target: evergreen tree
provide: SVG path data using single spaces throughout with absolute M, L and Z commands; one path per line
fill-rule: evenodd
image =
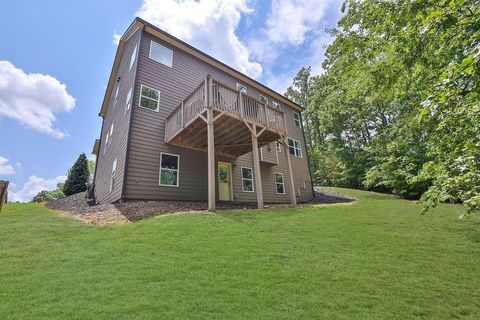
M 88 161 L 84 152 L 78 158 L 68 173 L 68 176 L 63 189 L 64 194 L 67 196 L 81 192 L 86 191 L 87 189 L 87 184 L 89 180 L 89 174 Z

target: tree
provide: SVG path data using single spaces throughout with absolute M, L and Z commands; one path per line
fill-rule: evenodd
M 51 201 L 65 197 L 65 195 L 63 192 L 64 183 L 58 183 L 56 189 L 51 191 L 45 190 L 40 191 L 32 200 L 32 202 L 51 202 Z
M 342 9 L 344 13 L 337 28 L 329 31 L 335 40 L 326 50 L 323 74 L 309 82 L 309 68 L 302 68 L 294 81 L 294 90 L 290 88 L 290 97 L 297 101 L 307 101 L 307 117 L 316 121 L 307 132 L 309 146 L 313 146 L 315 182 L 388 191 L 406 198 L 422 199 L 428 209 L 440 201 L 463 202 L 471 213 L 480 211 L 480 41 L 480 7 L 477 0 L 398 0 L 394 1 L 374 0 L 369 1 L 346 0 Z M 322 132 L 319 136 L 311 132 Z
M 68 176 L 63 189 L 64 194 L 67 196 L 81 192 L 86 191 L 87 189 L 87 184 L 89 181 L 89 175 L 90 177 L 87 158 L 84 152 L 78 158 L 68 173 Z

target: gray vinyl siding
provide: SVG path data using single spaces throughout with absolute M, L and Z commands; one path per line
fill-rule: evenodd
M 165 44 L 148 33 L 144 33 L 139 52 L 139 61 L 132 112 L 133 119 L 131 123 L 127 172 L 124 194 L 127 200 L 207 200 L 207 153 L 169 145 L 164 142 L 164 133 L 165 119 L 196 86 L 209 74 L 216 79 L 232 87 L 238 82 L 235 78 L 182 51 Z M 284 151 L 278 155 L 279 165 L 261 164 L 263 191 L 265 202 L 290 202 L 289 193 L 292 189 L 289 179 Z M 292 167 L 295 177 L 295 193 L 301 186 L 298 200 L 303 201 L 309 200 L 312 196 L 311 188 L 308 187 L 310 180 L 302 129 L 294 126 L 292 109 L 282 104 L 281 108 L 286 112 L 289 135 L 301 143 L 303 158 L 291 157 Z M 241 166 L 253 167 L 253 158 L 251 152 L 236 159 L 218 156 L 214 160 L 232 163 L 234 201 L 256 202 L 256 193 L 243 192 L 241 182 Z M 159 186 L 160 156 L 161 152 L 179 155 L 179 187 Z M 160 105 L 158 113 L 138 107 L 140 84 L 142 84 L 160 91 Z M 172 69 L 148 58 L 151 39 L 173 50 L 173 64 Z M 276 194 L 275 187 L 274 172 L 281 172 L 284 176 L 286 194 Z M 248 94 L 258 98 L 260 91 L 247 86 Z M 265 156 L 271 158 L 276 155 L 275 145 L 272 143 L 271 151 Z M 263 93 L 270 101 L 271 97 Z
M 125 160 L 131 113 L 133 106 L 126 112 L 126 107 L 128 91 L 132 88 L 132 95 L 135 79 L 136 66 L 138 62 L 138 54 L 139 46 L 137 49 L 137 57 L 131 69 L 129 69 L 130 65 L 130 59 L 136 44 L 139 44 L 141 33 L 139 29 L 126 43 L 118 71 L 115 78 L 120 80 L 115 82 L 108 108 L 105 116 L 103 120 L 100 149 L 97 158 L 97 168 L 95 180 L 95 195 L 97 203 L 107 203 L 119 201 L 122 196 L 122 189 L 124 176 Z M 116 157 L 117 161 L 115 181 L 112 192 L 110 190 L 110 182 L 113 162 Z M 111 141 L 109 146 L 105 146 L 105 138 L 111 127 L 112 121 L 114 124 L 113 135 L 110 137 Z M 119 88 L 116 105 L 114 99 L 117 85 Z M 132 106 L 134 97 L 132 96 Z

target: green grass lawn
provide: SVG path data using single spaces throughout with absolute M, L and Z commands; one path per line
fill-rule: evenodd
M 420 215 L 420 206 L 415 203 L 377 194 L 348 190 L 334 189 L 359 198 L 356 203 L 308 208 L 242 211 L 161 216 L 136 223 L 105 227 L 91 226 L 65 217 L 36 204 L 7 204 L 0 214 L 0 319 L 309 319 L 403 319 L 424 318 L 435 319 L 480 319 L 480 223 L 477 219 L 459 220 L 464 208 L 454 205 L 443 205 L 424 216 Z

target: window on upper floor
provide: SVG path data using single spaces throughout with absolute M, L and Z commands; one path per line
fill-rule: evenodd
M 301 121 L 300 114 L 299 113 L 294 111 L 293 113 L 294 123 L 296 127 L 301 127 Z
M 132 94 L 132 88 L 130 88 L 127 94 L 126 101 L 125 114 L 126 114 L 128 110 L 129 110 L 131 106 Z
M 140 97 L 139 106 L 146 109 L 158 112 L 159 111 L 159 107 L 160 93 L 158 90 L 148 87 L 144 85 L 141 85 L 140 90 Z
M 245 85 L 238 83 L 236 83 L 236 87 L 238 91 L 243 93 L 247 94 L 247 87 Z
M 268 98 L 265 96 L 261 94 L 259 94 L 259 98 L 261 102 L 268 104 Z
M 254 192 L 253 176 L 253 172 L 252 168 L 246 167 L 241 167 L 242 183 L 242 191 L 245 192 Z
M 165 153 L 162 152 L 160 158 L 160 166 L 159 185 L 163 186 L 178 187 L 179 183 L 179 156 L 177 155 Z
M 113 108 L 115 108 L 117 101 L 118 94 L 119 90 L 119 85 L 117 82 L 116 86 L 114 98 L 114 101 Z
M 275 185 L 276 193 L 279 194 L 285 194 L 285 189 L 284 182 L 283 173 L 278 173 L 276 172 L 274 173 L 275 177 Z
M 136 44 L 134 49 L 131 55 L 130 61 L 129 70 L 130 71 L 134 64 L 136 59 L 137 51 L 137 44 Z
M 275 143 L 276 147 L 276 151 L 280 153 L 281 152 L 282 152 L 283 147 L 281 143 L 277 141 Z
M 113 141 L 113 135 L 114 123 L 112 122 L 109 133 L 110 137 L 109 144 L 110 146 L 112 139 Z
M 280 110 L 280 104 L 277 102 L 272 100 L 272 106 L 277 109 Z
M 152 40 L 150 44 L 149 58 L 162 64 L 171 68 L 172 68 L 173 62 L 173 51 L 170 49 Z
M 116 157 L 113 161 L 112 166 L 112 168 L 110 180 L 110 189 L 109 187 L 110 192 L 114 190 L 115 184 L 115 180 L 117 164 L 117 160 Z
M 294 156 L 302 158 L 302 154 L 301 145 L 299 141 L 291 138 L 288 138 L 288 141 L 289 153 Z

